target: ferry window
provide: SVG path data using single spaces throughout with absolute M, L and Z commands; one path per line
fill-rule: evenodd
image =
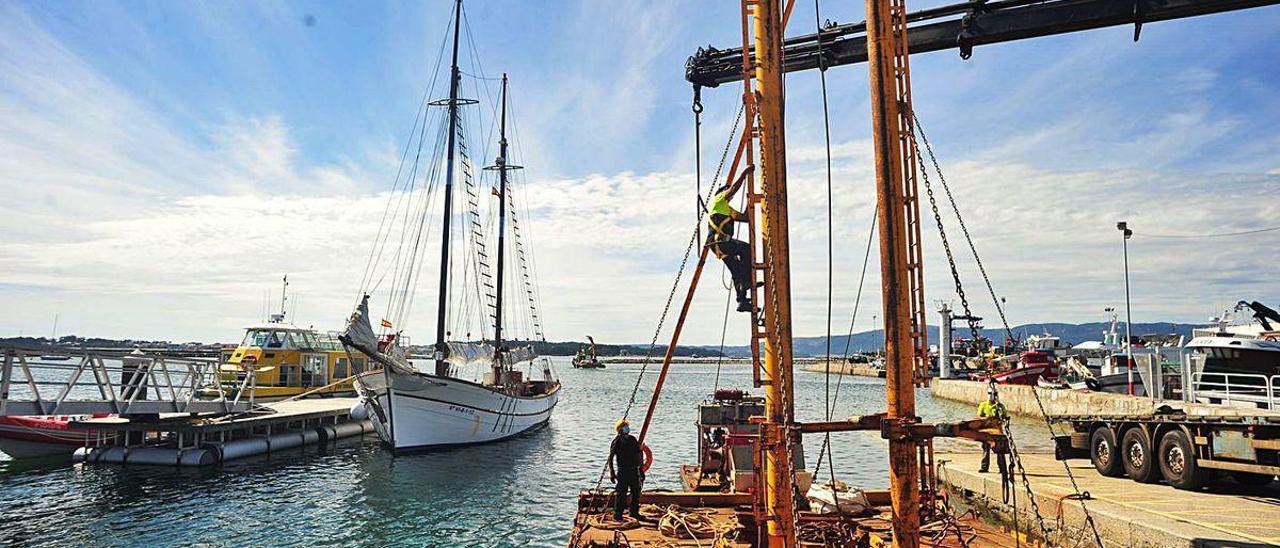
M 249 330 L 241 346 L 262 347 L 268 342 L 269 332 L 257 330 Z
M 273 331 L 268 338 L 266 348 L 283 348 L 288 346 L 288 333 L 281 331 Z
M 348 360 L 345 358 L 338 358 L 336 359 L 332 377 L 336 380 L 345 378 L 349 376 L 348 372 Z
M 353 365 L 352 372 L 353 375 L 363 373 L 365 369 L 365 358 L 353 358 L 352 361 Z

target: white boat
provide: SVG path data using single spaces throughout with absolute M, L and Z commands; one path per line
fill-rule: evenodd
M 358 379 L 364 401 L 368 405 L 374 427 L 380 437 L 397 451 L 440 448 L 499 441 L 546 425 L 558 401 L 559 383 L 539 387 L 540 380 L 528 383 L 524 389 L 529 395 L 496 390 L 494 386 L 396 368 L 386 368 L 382 371 L 368 373 Z
M 466 153 L 464 123 L 459 107 L 477 102 L 457 97 L 462 74 L 457 66 L 461 1 L 455 3 L 453 58 L 448 99 L 429 103 L 447 108 L 439 120 L 447 142 L 445 154 L 432 154 L 427 161 L 448 161 L 444 166 L 413 166 L 408 173 L 444 173 L 442 218 L 435 344 L 430 347 L 431 360 L 413 361 L 403 332 L 392 327 L 406 322 L 416 283 L 422 228 L 432 214 L 429 192 L 422 194 L 423 204 L 392 211 L 389 202 L 387 227 L 406 226 L 397 250 L 382 252 L 387 240 L 380 231 L 370 263 L 376 271 L 378 257 L 393 257 L 396 278 L 389 289 L 391 319 L 381 320 L 382 335 L 375 334 L 369 314 L 369 292 L 379 285 L 371 280 L 360 289 L 363 295 L 340 340 L 384 366 L 381 371 L 365 373 L 355 379 L 361 400 L 352 410 L 353 416 L 368 415 L 381 439 L 395 451 L 421 450 L 493 442 L 531 431 L 547 423 L 558 400 L 560 384 L 552 375 L 550 360 L 541 358 L 541 380 L 531 380 L 537 355 L 530 341 L 544 341 L 532 271 L 521 238 L 511 178 L 519 167 L 509 162 L 506 124 L 508 100 L 506 75 L 502 79 L 498 154 L 494 165 L 484 169 L 496 175 L 491 189 L 478 190 Z M 469 207 L 462 215 L 465 231 L 451 235 L 453 194 Z M 493 223 L 481 222 L 479 198 L 495 196 Z M 496 231 L 496 275 L 489 275 L 489 236 L 487 226 Z M 504 318 L 504 300 L 515 295 L 513 308 L 524 317 Z M 452 330 L 480 333 L 478 340 L 456 340 Z M 509 336 L 512 327 L 525 328 L 524 343 L 517 343 Z M 507 272 L 509 234 L 517 270 Z M 458 248 L 464 255 L 450 259 L 450 249 Z M 457 191 L 455 177 L 461 180 L 465 195 Z M 509 276 L 514 287 L 504 287 Z M 528 363 L 527 372 L 517 368 Z
M 1228 384 L 1257 387 L 1260 396 L 1273 395 L 1280 387 L 1280 324 L 1280 313 L 1260 303 L 1240 301 L 1234 309 L 1214 319 L 1214 325 L 1193 330 L 1193 339 L 1185 346 L 1190 355 L 1191 370 L 1202 390 L 1229 390 Z M 1242 315 L 1248 309 L 1252 314 Z

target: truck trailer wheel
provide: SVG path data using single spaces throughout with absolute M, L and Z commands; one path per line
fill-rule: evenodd
M 1164 478 L 1173 487 L 1185 490 L 1197 490 L 1204 484 L 1206 477 L 1205 471 L 1199 468 L 1193 445 L 1182 430 L 1171 430 L 1162 436 L 1158 447 L 1159 467 Z
M 1135 481 L 1142 483 L 1151 483 L 1159 480 L 1160 474 L 1152 449 L 1151 442 L 1141 428 L 1135 427 L 1127 430 L 1122 437 L 1121 451 L 1123 466 L 1126 474 Z
M 1120 451 L 1117 445 L 1115 435 L 1110 427 L 1103 426 L 1096 429 L 1090 436 L 1090 458 L 1096 470 L 1105 477 L 1118 477 L 1124 474 L 1124 470 L 1121 461 Z

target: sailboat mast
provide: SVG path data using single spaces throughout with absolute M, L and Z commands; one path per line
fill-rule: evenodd
M 506 203 L 508 180 L 508 143 L 505 130 L 506 125 L 508 82 L 505 72 L 502 80 L 499 155 L 496 161 L 496 166 L 499 176 L 498 206 L 499 204 L 497 251 L 497 272 L 494 323 L 495 373 L 499 373 L 504 364 L 502 352 L 502 334 L 505 257 L 505 230 L 507 212 Z M 496 374 L 494 380 L 501 380 Z
M 456 0 L 455 6 L 449 98 L 447 106 L 449 121 L 447 144 L 447 158 L 444 194 L 441 255 L 438 302 L 435 373 L 439 376 L 446 376 L 449 368 L 445 360 L 446 342 L 446 329 L 449 280 L 449 262 L 451 233 L 452 188 L 455 175 L 455 168 L 458 98 L 460 75 L 458 60 L 462 0 Z

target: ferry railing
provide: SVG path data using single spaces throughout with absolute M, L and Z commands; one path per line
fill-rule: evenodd
M 157 415 L 161 413 L 228 413 L 246 411 L 253 407 L 253 393 L 256 386 L 256 373 L 250 369 L 235 383 L 224 385 L 221 359 L 181 357 L 152 354 L 42 347 L 0 346 L 4 363 L 0 371 L 0 416 L 112 414 L 125 415 Z
M 1270 377 L 1260 374 L 1209 372 L 1195 372 L 1192 376 L 1192 400 L 1202 399 L 1215 400 L 1225 404 L 1246 404 L 1252 407 L 1265 406 L 1266 409 L 1274 409 L 1280 397 L 1275 391 L 1280 385 L 1280 375 Z

